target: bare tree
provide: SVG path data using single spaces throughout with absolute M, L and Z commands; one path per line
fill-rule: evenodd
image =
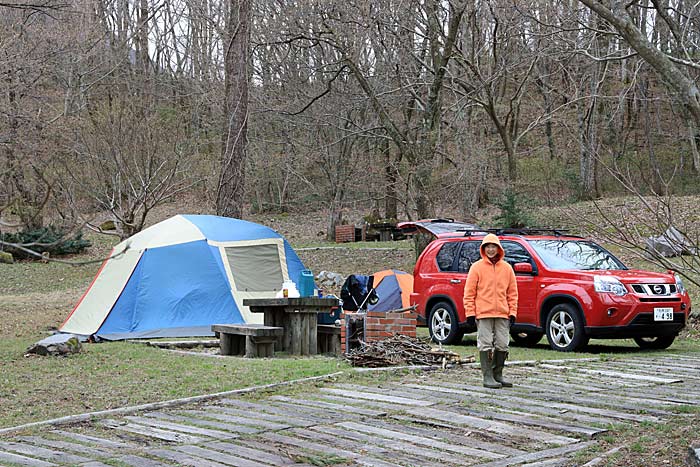
M 673 50 L 676 54 L 666 50 L 668 42 L 664 40 L 655 45 L 638 27 L 630 13 L 630 9 L 640 8 L 634 3 L 616 1 L 606 2 L 595 0 L 578 0 L 608 22 L 615 30 L 661 77 L 664 83 L 672 91 L 675 98 L 687 112 L 691 144 L 694 153 L 693 164 L 695 171 L 700 171 L 700 154 L 698 148 L 700 141 L 700 91 L 694 79 L 687 70 L 700 70 L 700 63 L 695 60 L 685 41 L 686 35 L 675 17 L 674 10 L 667 2 L 652 0 L 652 5 L 657 15 L 663 20 L 671 34 L 668 40 L 675 43 Z M 683 16 L 691 21 L 696 21 L 695 15 Z

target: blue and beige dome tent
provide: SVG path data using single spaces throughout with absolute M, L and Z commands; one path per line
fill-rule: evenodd
M 252 314 L 241 302 L 246 298 L 273 298 L 284 280 L 297 281 L 304 266 L 289 244 L 280 234 L 265 226 L 242 220 L 206 215 L 178 215 L 150 227 L 118 244 L 104 263 L 89 288 L 60 329 L 61 332 L 110 340 L 153 337 L 212 336 L 211 325 L 218 323 L 262 323 L 263 314 Z

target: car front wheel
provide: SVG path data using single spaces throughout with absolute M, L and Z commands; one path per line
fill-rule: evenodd
M 463 334 L 460 330 L 457 316 L 452 305 L 447 302 L 437 302 L 431 309 L 429 316 L 429 332 L 431 337 L 434 342 L 446 345 L 457 343 L 462 340 Z
M 675 339 L 675 336 L 657 336 L 655 337 L 638 337 L 634 339 L 638 346 L 643 349 L 665 349 L 671 346 Z
M 585 333 L 583 320 L 578 310 L 572 304 L 563 303 L 555 306 L 550 311 L 546 320 L 546 331 L 548 340 L 551 348 L 558 351 L 569 352 L 575 351 L 587 345 L 589 340 Z

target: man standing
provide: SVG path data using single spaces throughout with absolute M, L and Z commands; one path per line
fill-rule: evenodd
M 463 302 L 468 325 L 477 327 L 477 347 L 479 351 L 484 387 L 491 388 L 512 387 L 512 383 L 502 378 L 502 371 L 508 355 L 509 337 L 510 328 L 516 319 L 518 294 L 515 274 L 511 266 L 504 261 L 504 251 L 497 236 L 493 234 L 489 234 L 484 237 L 480 249 L 481 259 L 472 264 L 465 286 Z

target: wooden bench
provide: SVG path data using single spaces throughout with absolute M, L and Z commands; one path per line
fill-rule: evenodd
M 243 355 L 250 358 L 263 357 L 274 357 L 274 345 L 279 336 L 283 336 L 284 330 L 282 327 L 267 326 L 259 324 L 216 324 L 211 326 L 212 331 L 219 337 L 221 353 L 223 355 Z
M 317 324 L 317 337 L 318 353 L 321 354 L 325 353 L 337 355 L 341 355 L 341 329 L 339 325 L 329 325 Z

